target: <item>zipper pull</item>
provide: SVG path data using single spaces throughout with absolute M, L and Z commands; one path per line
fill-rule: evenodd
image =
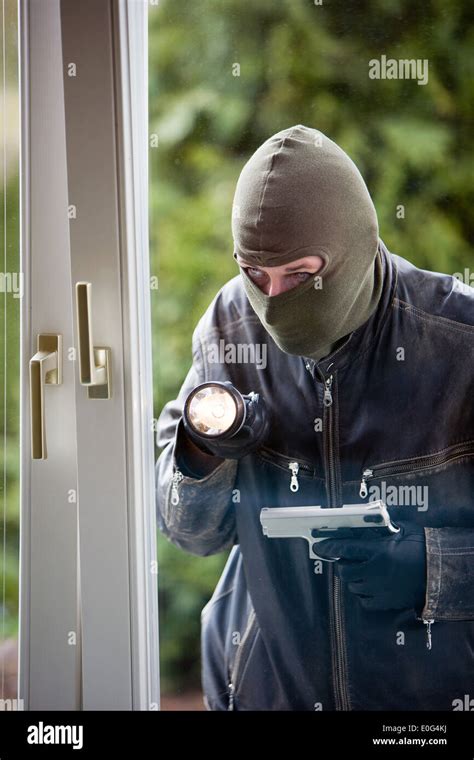
M 231 711 L 234 710 L 234 685 L 230 682 L 228 685 L 229 698 L 227 711 Z
M 431 650 L 432 646 L 432 642 L 431 627 L 434 622 L 435 622 L 434 619 L 426 619 L 422 618 L 423 622 L 427 627 L 426 631 L 427 635 L 427 641 L 426 645 L 429 650 Z
M 298 462 L 290 462 L 288 465 L 292 473 L 290 483 L 290 490 L 293 492 L 297 492 L 299 489 L 299 483 L 297 475 L 299 470 L 299 466 Z
M 362 498 L 366 498 L 368 494 L 367 479 L 371 477 L 374 471 L 370 469 L 364 469 L 360 486 L 359 496 Z
M 179 502 L 179 494 L 178 489 L 179 483 L 183 480 L 184 476 L 182 472 L 178 469 L 176 469 L 172 477 L 171 496 L 171 501 L 172 505 L 176 506 Z
M 325 384 L 323 402 L 324 406 L 328 407 L 332 405 L 333 401 L 333 398 L 331 390 L 333 379 L 332 375 L 325 380 Z

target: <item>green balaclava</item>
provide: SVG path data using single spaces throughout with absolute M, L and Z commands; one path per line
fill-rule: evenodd
M 382 288 L 382 265 L 378 250 L 378 225 L 376 212 L 364 180 L 354 163 L 340 147 L 319 131 L 302 125 L 297 125 L 277 133 L 264 142 L 245 164 L 237 183 L 232 212 L 232 231 L 234 243 L 234 258 L 238 255 L 251 267 L 279 266 L 310 255 L 319 255 L 325 263 L 315 275 L 292 289 L 274 296 L 265 295 L 241 268 L 244 286 L 251 305 L 265 328 L 283 352 L 318 360 L 330 354 L 346 336 L 366 322 L 377 306 Z

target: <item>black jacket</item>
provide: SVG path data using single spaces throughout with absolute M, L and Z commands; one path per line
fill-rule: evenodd
M 193 364 L 176 400 L 166 405 L 159 419 L 158 446 L 165 447 L 156 464 L 157 509 L 160 528 L 170 540 L 188 552 L 204 556 L 233 548 L 213 596 L 202 612 L 202 675 L 207 707 L 214 710 L 454 710 L 474 691 L 474 292 L 450 276 L 421 270 L 388 250 L 380 240 L 379 251 L 384 269 L 384 286 L 377 311 L 332 354 L 318 363 L 282 352 L 266 332 L 248 303 L 239 274 L 221 289 L 197 325 L 193 337 Z M 332 563 L 310 561 L 307 542 L 302 539 L 270 539 L 263 536 L 259 518 L 261 507 L 316 505 L 332 507 L 379 497 L 385 498 L 391 516 L 424 525 L 427 545 L 427 593 L 421 620 L 413 610 L 376 612 L 365 609 L 339 579 Z M 193 478 L 180 471 L 182 408 L 186 395 L 199 381 L 228 379 L 242 392 L 260 392 L 272 412 L 271 433 L 262 448 L 238 461 L 226 460 L 205 478 Z M 244 348 L 234 362 L 215 361 L 215 344 Z M 267 350 L 260 367 L 245 356 L 245 345 Z M 296 463 L 298 491 L 289 490 Z M 432 649 L 427 648 L 427 628 L 432 625 Z

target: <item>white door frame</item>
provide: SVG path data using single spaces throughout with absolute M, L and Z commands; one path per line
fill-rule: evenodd
M 61 333 L 64 346 L 74 345 L 70 284 L 69 236 L 67 214 L 67 186 L 60 28 L 56 2 L 43 4 L 22 2 L 19 9 L 21 129 L 20 172 L 20 258 L 24 281 L 21 315 L 21 455 L 19 693 L 26 709 L 59 709 L 72 710 L 80 708 L 80 624 L 78 612 L 77 573 L 77 504 L 68 502 L 68 490 L 77 488 L 75 409 L 75 369 L 73 363 L 62 361 L 62 385 L 46 387 L 44 391 L 47 459 L 32 461 L 30 452 L 29 361 L 36 352 L 39 333 Z
M 22 210 L 22 267 L 26 283 L 22 315 L 22 455 L 19 694 L 27 709 L 159 709 L 158 616 L 154 488 L 153 413 L 148 232 L 147 1 L 140 0 L 20 0 L 22 136 L 21 186 Z M 61 333 L 63 337 L 63 384 L 44 389 L 48 459 L 30 461 L 29 361 L 36 351 L 36 333 Z M 76 282 L 90 282 L 92 293 L 91 317 L 94 345 L 111 348 L 112 398 L 94 400 L 80 383 L 77 349 Z

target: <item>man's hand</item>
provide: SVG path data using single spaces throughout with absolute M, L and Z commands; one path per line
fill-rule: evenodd
M 315 552 L 323 558 L 339 557 L 336 566 L 338 574 L 342 581 L 347 583 L 349 590 L 359 597 L 362 605 L 367 609 L 374 610 L 407 609 L 413 608 L 419 613 L 423 610 L 426 588 L 426 550 L 424 529 L 420 526 L 397 521 L 401 529 L 399 533 L 384 537 L 344 539 L 326 539 L 317 543 Z
M 183 415 L 183 426 L 187 435 L 194 444 L 206 454 L 225 459 L 240 459 L 261 446 L 267 435 L 270 423 L 269 419 L 270 415 L 263 398 L 258 394 L 254 393 L 242 396 L 248 400 L 245 421 L 241 428 L 230 438 L 220 437 L 213 438 L 198 434 L 187 422 Z

